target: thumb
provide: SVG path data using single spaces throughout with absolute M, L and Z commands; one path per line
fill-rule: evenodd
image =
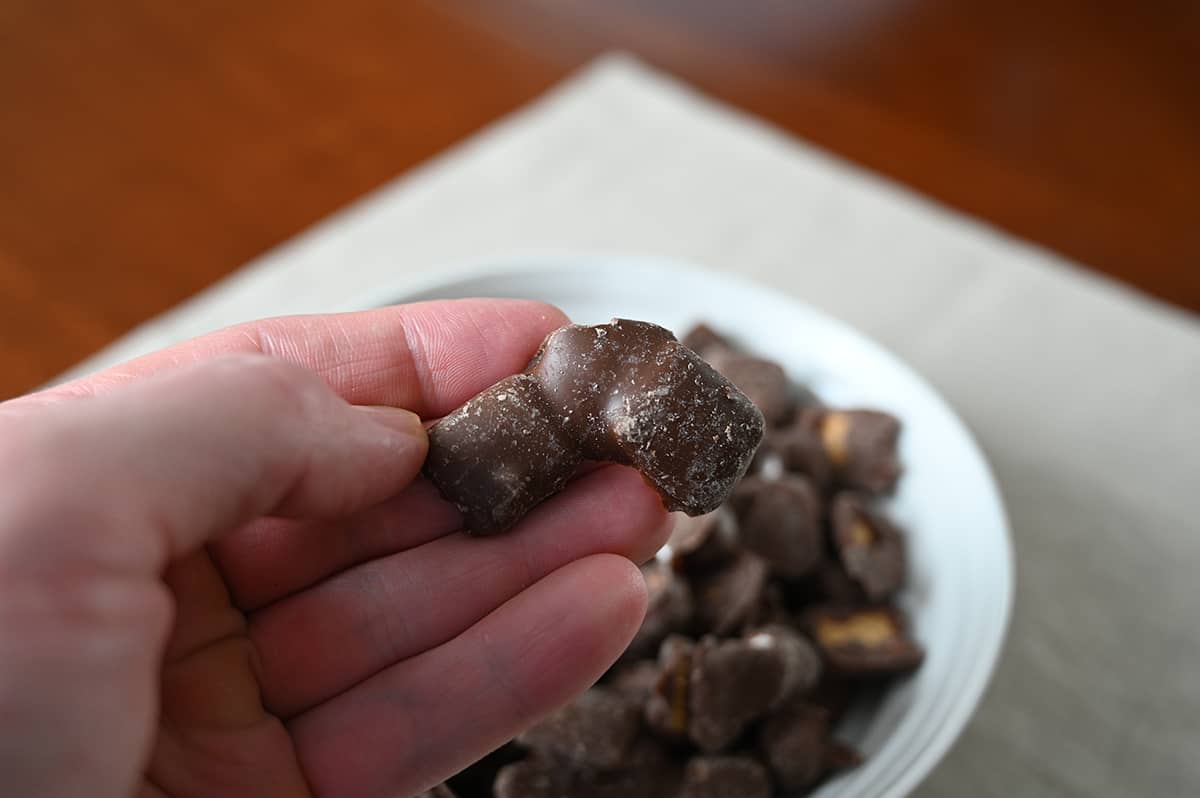
M 159 574 L 168 563 L 224 531 L 259 516 L 337 517 L 389 497 L 418 473 L 428 445 L 418 416 L 400 409 L 352 407 L 308 370 L 267 357 L 240 355 L 209 361 L 82 401 L 0 413 L 0 472 L 9 481 L 0 503 L 0 571 L 16 568 L 26 573 L 69 563 L 120 569 L 124 573 Z

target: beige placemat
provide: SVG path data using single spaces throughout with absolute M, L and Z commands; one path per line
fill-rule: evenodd
M 1018 599 L 1006 653 L 982 709 L 952 753 L 918 793 L 923 796 L 1200 796 L 1200 327 L 1194 319 L 1079 271 L 1059 258 L 952 213 L 702 97 L 627 58 L 606 58 L 534 104 L 336 215 L 212 289 L 131 334 L 75 370 L 88 370 L 229 323 L 265 315 L 341 308 L 396 276 L 471 257 L 534 249 L 609 251 L 670 255 L 749 275 L 840 316 L 897 352 L 943 392 L 977 434 L 999 477 L 1012 519 L 1018 560 Z

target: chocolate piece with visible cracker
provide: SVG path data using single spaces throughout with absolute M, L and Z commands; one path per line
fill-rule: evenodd
M 885 412 L 866 410 L 828 410 L 820 413 L 816 420 L 825 453 L 833 467 L 835 477 L 840 485 L 874 494 L 887 494 L 893 492 L 901 470 L 897 452 L 900 424 L 897 418 Z
M 695 643 L 687 638 L 676 635 L 667 638 L 660 648 L 658 662 L 660 675 L 654 691 L 648 698 L 644 706 L 644 719 L 647 727 L 662 739 L 677 742 L 686 739 L 691 715 L 690 709 L 692 664 Z
M 821 422 L 828 411 L 815 407 L 810 407 L 801 410 L 790 424 L 777 430 L 773 430 L 764 442 L 763 447 L 775 453 L 784 469 L 791 472 L 806 475 L 823 494 L 833 484 L 834 468 L 825 449 L 821 434 Z
M 643 706 L 656 691 L 661 678 L 661 669 L 655 660 L 647 659 L 639 659 L 628 663 L 618 664 L 606 675 L 603 684 L 623 696 L 629 701 L 639 707 Z
M 907 635 L 903 618 L 896 608 L 888 606 L 876 606 L 853 608 L 828 606 L 811 609 L 805 615 L 805 623 L 809 634 L 831 668 L 842 675 L 858 677 L 876 677 L 908 672 L 920 666 L 925 654 L 920 646 Z
M 859 497 L 843 492 L 834 498 L 830 514 L 833 533 L 833 541 L 847 576 L 860 586 L 867 599 L 879 601 L 893 595 L 903 584 L 906 577 L 906 554 L 902 534 L 896 526 L 881 515 L 871 512 Z

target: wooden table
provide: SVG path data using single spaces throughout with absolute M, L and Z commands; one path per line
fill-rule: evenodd
M 1038 5 L 989 0 L 370 0 L 321 4 L 279 0 L 166 3 L 156 0 L 5 0 L 0 3 L 0 398 L 30 389 L 146 318 L 174 304 L 342 205 L 527 101 L 600 52 L 622 47 L 720 97 L 837 153 L 1183 307 L 1200 311 L 1200 5 L 1191 0 L 1130 3 L 1113 0 L 1046 0 Z

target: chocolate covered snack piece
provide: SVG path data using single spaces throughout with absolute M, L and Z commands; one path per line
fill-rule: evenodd
M 568 325 L 550 333 L 524 373 L 504 379 L 430 427 L 425 473 L 441 492 L 463 512 L 465 528 L 478 535 L 506 530 L 540 502 L 562 489 L 583 460 L 615 462 L 635 467 L 660 495 L 666 508 L 697 516 L 717 509 L 744 473 L 762 437 L 765 421 L 753 402 L 666 329 L 646 322 L 616 319 L 608 324 L 592 326 Z
M 759 745 L 776 782 L 786 790 L 801 790 L 815 785 L 828 773 L 857 765 L 862 760 L 852 748 L 830 740 L 830 718 L 828 710 L 797 700 L 786 705 L 766 721 L 759 734 Z
M 730 341 L 718 333 L 707 324 L 701 323 L 692 328 L 681 340 L 682 344 L 706 359 L 714 353 L 723 350 L 733 350 L 734 348 Z
M 787 605 L 786 593 L 780 582 L 772 581 L 767 584 L 762 592 L 758 605 L 748 614 L 746 628 L 751 629 L 774 624 L 791 625 L 793 620 Z
M 640 659 L 629 663 L 616 665 L 605 678 L 605 685 L 620 694 L 637 706 L 643 706 L 656 691 L 661 678 L 661 670 L 657 662 L 651 659 Z
M 833 483 L 833 465 L 830 461 L 821 435 L 822 421 L 828 412 L 818 408 L 805 408 L 799 412 L 793 422 L 771 433 L 760 450 L 767 449 L 778 457 L 784 469 L 790 472 L 806 475 L 823 493 Z
M 804 576 L 813 571 L 820 561 L 823 546 L 820 522 L 820 501 L 815 490 L 806 478 L 794 476 L 788 476 L 780 480 L 765 482 L 749 500 L 740 520 L 740 535 L 742 543 L 765 560 L 773 572 L 784 577 L 794 578 Z
M 690 709 L 692 662 L 695 645 L 693 641 L 682 636 L 674 635 L 665 640 L 660 648 L 658 660 L 660 675 L 654 692 L 648 697 L 644 709 L 644 719 L 647 727 L 659 737 L 672 742 L 686 740 L 691 714 Z
M 903 618 L 895 607 L 873 606 L 859 608 L 821 607 L 806 612 L 805 621 L 810 635 L 831 668 L 841 675 L 859 677 L 878 677 L 908 672 L 919 666 L 925 655 L 920 646 L 907 635 Z
M 906 575 L 906 556 L 903 538 L 898 528 L 884 517 L 870 511 L 861 499 L 853 495 L 843 493 L 834 498 L 830 515 L 833 532 L 833 540 L 845 572 L 862 590 L 869 600 L 878 601 L 889 597 L 903 585 Z
M 498 798 L 565 798 L 574 794 L 573 789 L 576 778 L 574 772 L 554 762 L 539 758 L 532 758 L 507 765 L 500 770 L 496 777 L 492 793 Z
M 744 756 L 703 756 L 691 758 L 685 769 L 682 788 L 678 798 L 770 798 L 772 794 L 771 782 L 766 769 L 752 758 Z
M 748 645 L 753 648 L 778 652 L 784 664 L 784 679 L 780 694 L 784 698 L 799 694 L 805 694 L 815 687 L 819 680 L 822 672 L 820 656 L 812 643 L 789 626 L 781 624 L 769 624 L 746 635 L 745 639 Z
M 810 604 L 828 604 L 848 607 L 862 605 L 867 603 L 865 595 L 859 583 L 849 576 L 839 562 L 823 559 L 810 579 L 808 586 Z
M 698 622 L 708 631 L 717 635 L 733 634 L 755 619 L 755 615 L 762 605 L 767 584 L 768 566 L 763 559 L 754 554 L 742 552 L 719 567 L 697 578 L 693 592 Z
M 869 410 L 829 410 L 821 413 L 816 421 L 826 455 L 833 467 L 835 476 L 842 486 L 875 494 L 885 494 L 893 491 L 900 474 L 900 467 L 897 452 L 900 425 L 898 419 L 887 413 Z
M 572 702 L 517 737 L 518 743 L 555 758 L 566 760 L 581 766 L 603 769 L 611 769 L 621 764 L 638 734 L 640 715 L 639 707 L 617 692 L 594 686 Z
M 776 425 L 786 421 L 791 415 L 794 408 L 791 385 L 781 366 L 771 361 L 727 350 L 711 351 L 706 358 L 716 369 L 748 396 L 762 412 L 768 425 Z
M 787 698 L 787 691 L 794 682 L 789 676 L 787 654 L 778 648 L 755 645 L 743 640 L 719 640 L 712 636 L 701 639 L 692 654 L 688 709 L 688 736 L 700 750 L 710 754 L 722 751 L 735 742 L 751 722 L 765 715 Z
M 668 543 L 673 567 L 684 573 L 694 573 L 727 561 L 740 550 L 737 517 L 726 503 L 714 511 L 697 517 L 679 516 Z
M 576 763 L 559 761 L 536 754 L 525 760 L 505 766 L 498 774 L 491 794 L 498 798 L 659 798 L 676 795 L 681 775 L 678 768 L 659 744 L 649 738 L 641 738 L 633 747 L 626 759 L 612 769 L 597 769 L 580 766 Z

